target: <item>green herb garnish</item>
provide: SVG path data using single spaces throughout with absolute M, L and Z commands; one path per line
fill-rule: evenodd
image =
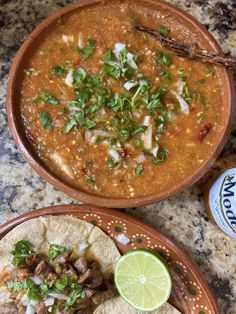
M 146 131 L 147 127 L 148 126 L 140 126 L 134 130 L 131 134 L 131 136 L 133 136 L 137 135 Z
M 18 267 L 22 266 L 25 262 L 26 257 L 33 253 L 32 252 L 34 251 L 32 250 L 32 246 L 28 241 L 22 240 L 16 243 L 12 252 L 11 253 L 13 256 L 13 260 L 12 262 L 14 266 Z
M 163 150 L 159 153 L 157 157 L 153 157 L 152 162 L 154 163 L 152 164 L 158 165 L 164 162 L 168 156 L 169 154 L 168 150 L 166 149 Z
M 42 301 L 43 299 L 42 291 L 41 291 L 40 287 L 35 284 L 32 279 L 26 279 L 24 283 L 24 287 L 26 291 L 26 294 L 30 300 L 35 301 Z
M 88 39 L 87 43 L 86 44 L 85 48 L 79 48 L 79 53 L 83 55 L 84 60 L 88 59 L 93 53 L 95 49 L 96 41 L 93 39 Z
M 108 74 L 112 76 L 117 80 L 119 80 L 121 76 L 122 72 L 120 67 L 117 65 L 113 65 L 105 64 L 102 69 L 102 70 L 104 74 Z
M 134 170 L 134 173 L 138 175 L 142 175 L 144 170 L 143 166 L 140 164 L 136 166 Z
M 159 29 L 160 34 L 164 36 L 168 36 L 170 31 L 169 28 L 168 28 L 164 26 L 160 26 Z
M 87 178 L 86 179 L 88 183 L 94 185 L 95 184 L 95 180 L 93 176 L 89 175 L 85 177 Z
M 48 257 L 50 261 L 52 261 L 58 256 L 63 253 L 67 252 L 68 249 L 62 246 L 61 246 L 54 244 L 50 244 L 48 252 Z
M 87 73 L 81 68 L 77 68 L 77 69 L 73 71 L 73 79 L 74 83 L 78 84 L 79 85 L 84 81 L 87 75 Z
M 128 129 L 121 129 L 120 131 L 119 138 L 121 142 L 124 142 L 128 140 L 130 136 L 130 130 Z
M 164 65 L 168 67 L 172 64 L 172 61 L 170 55 L 169 55 L 165 53 L 160 51 L 156 51 L 156 60 L 157 64 Z
M 54 74 L 55 74 L 62 77 L 66 77 L 66 72 L 62 67 L 58 66 L 55 66 L 51 68 L 51 73 Z
M 53 129 L 52 121 L 51 120 L 48 113 L 46 112 L 40 112 L 39 115 L 40 121 L 43 128 L 49 131 L 52 131 Z
M 116 61 L 116 58 L 114 53 L 110 50 L 109 50 L 105 52 L 103 56 L 103 60 L 106 62 Z
M 23 288 L 23 284 L 21 282 L 17 281 L 7 281 L 5 285 L 7 289 L 11 290 L 13 292 L 18 292 L 22 290 Z
M 66 122 L 62 131 L 63 134 L 67 134 L 71 131 L 73 127 L 77 125 L 77 121 L 72 117 L 70 118 L 66 121 Z
M 39 93 L 39 98 L 41 98 L 45 103 L 50 104 L 54 106 L 56 106 L 59 102 L 56 97 L 51 94 L 50 93 L 46 91 L 43 91 Z
M 73 289 L 69 295 L 69 297 L 67 301 L 66 302 L 65 306 L 65 310 L 68 310 L 73 306 L 77 299 L 83 297 L 84 294 L 82 285 L 77 284 L 75 288 Z
M 159 74 L 160 76 L 165 78 L 165 79 L 168 84 L 171 80 L 170 72 L 160 72 Z

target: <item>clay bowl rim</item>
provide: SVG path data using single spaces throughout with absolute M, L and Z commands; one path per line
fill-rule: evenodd
M 158 230 L 150 226 L 136 218 L 126 213 L 114 209 L 98 207 L 91 205 L 82 204 L 80 205 L 69 205 L 57 205 L 46 207 L 41 208 L 30 212 L 25 213 L 14 218 L 6 222 L 0 226 L 0 240 L 9 232 L 22 223 L 31 219 L 38 217 L 49 215 L 75 215 L 79 212 L 103 214 L 107 217 L 112 217 L 115 219 L 121 219 L 132 225 L 137 226 L 147 232 L 151 237 L 155 237 L 159 239 L 164 243 L 168 244 L 176 255 L 180 257 L 184 261 L 187 266 L 192 272 L 200 283 L 204 290 L 209 302 L 214 310 L 214 314 L 219 314 L 219 309 L 214 295 L 207 283 L 204 279 L 195 261 L 191 259 L 185 250 L 181 248 L 173 241 L 163 234 Z M 122 250 L 118 247 L 119 251 Z M 108 234 L 110 238 L 110 234 Z
M 19 150 L 24 158 L 39 175 L 55 187 L 71 197 L 89 204 L 93 204 L 97 206 L 119 208 L 140 206 L 149 204 L 163 200 L 183 191 L 195 183 L 204 175 L 214 162 L 219 155 L 227 141 L 232 126 L 235 106 L 235 96 L 232 73 L 222 68 L 223 85 L 224 89 L 228 96 L 229 100 L 228 106 L 225 110 L 227 113 L 227 123 L 219 139 L 215 146 L 215 150 L 209 158 L 189 177 L 166 191 L 160 193 L 140 197 L 128 198 L 115 198 L 97 195 L 74 188 L 67 183 L 60 180 L 57 176 L 52 174 L 42 163 L 35 158 L 31 150 L 27 148 L 28 140 L 22 136 L 20 128 L 20 121 L 16 117 L 14 113 L 14 89 L 17 79 L 18 72 L 22 61 L 26 57 L 32 43 L 56 20 L 60 17 L 72 12 L 77 9 L 92 5 L 99 4 L 102 0 L 82 0 L 60 9 L 51 15 L 35 28 L 22 45 L 17 53 L 12 64 L 8 79 L 7 88 L 7 109 L 8 123 L 12 133 L 15 142 Z M 219 45 L 210 33 L 206 30 L 204 26 L 188 13 L 177 7 L 162 0 L 139 0 L 141 3 L 156 6 L 160 8 L 170 10 L 176 16 L 180 17 L 188 24 L 197 29 L 201 36 L 210 43 L 211 47 L 218 53 L 223 53 Z

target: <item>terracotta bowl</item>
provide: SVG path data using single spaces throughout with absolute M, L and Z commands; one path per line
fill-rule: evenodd
M 1 226 L 0 227 L 0 239 L 12 229 L 23 222 L 40 216 L 49 215 L 63 215 L 67 214 L 72 215 L 98 226 L 114 240 L 121 254 L 125 254 L 129 250 L 137 248 L 145 248 L 157 251 L 165 260 L 169 267 L 171 273 L 173 286 L 170 299 L 167 301 L 184 314 L 219 314 L 219 312 L 215 299 L 196 266 L 189 258 L 189 256 L 180 249 L 171 241 L 159 232 L 129 215 L 113 210 L 84 205 L 63 205 L 44 208 L 19 216 Z M 123 234 L 130 239 L 130 244 L 124 245 L 117 241 L 117 237 L 121 234 Z
M 123 198 L 110 198 L 91 194 L 79 189 L 76 189 L 67 183 L 62 181 L 47 169 L 37 156 L 26 136 L 21 116 L 20 103 L 21 84 L 24 73 L 24 69 L 29 59 L 44 38 L 46 34 L 52 30 L 59 18 L 65 19 L 72 14 L 75 10 L 80 9 L 101 3 L 103 0 L 82 0 L 57 11 L 49 17 L 35 29 L 22 45 L 15 58 L 9 76 L 7 90 L 7 108 L 9 125 L 16 143 L 23 156 L 36 172 L 50 183 L 60 190 L 72 197 L 87 203 L 91 203 L 100 206 L 120 208 L 125 207 L 132 207 L 151 203 L 165 199 L 189 187 L 203 176 L 215 160 L 225 145 L 230 129 L 233 118 L 234 96 L 234 92 L 232 76 L 229 72 L 222 68 L 217 69 L 223 85 L 223 91 L 224 95 L 223 99 L 225 111 L 223 112 L 224 118 L 224 126 L 215 146 L 215 150 L 199 168 L 198 170 L 179 184 L 166 191 L 152 195 L 127 199 Z M 139 0 L 140 4 L 148 6 L 158 10 L 168 12 L 194 33 L 200 36 L 201 40 L 209 51 L 222 52 L 221 48 L 214 39 L 202 25 L 190 15 L 178 8 L 172 5 L 162 1 L 152 0 Z

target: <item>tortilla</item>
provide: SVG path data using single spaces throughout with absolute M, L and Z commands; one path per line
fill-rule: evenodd
M 79 251 L 80 244 L 88 241 L 91 245 L 86 250 L 86 258 L 96 260 L 100 265 L 102 273 L 103 272 L 114 270 L 116 263 L 120 259 L 120 254 L 114 242 L 100 229 L 92 224 L 79 219 L 73 216 L 61 216 L 45 216 L 32 219 L 19 225 L 5 235 L 0 241 L 0 275 L 2 275 L 6 272 L 10 272 L 15 268 L 12 264 L 12 258 L 11 251 L 16 243 L 21 240 L 27 240 L 32 244 L 35 251 L 39 253 L 46 253 L 50 244 L 55 244 L 66 247 L 78 253 Z M 4 286 L 0 286 L 0 303 L 10 301 L 10 293 Z
M 107 301 L 100 305 L 94 312 L 94 314 L 122 314 L 126 313 L 133 314 L 139 314 L 144 313 L 132 307 L 128 304 L 120 297 L 118 296 Z M 164 305 L 159 309 L 155 311 L 151 312 L 148 313 L 153 314 L 179 314 L 181 313 L 168 303 Z

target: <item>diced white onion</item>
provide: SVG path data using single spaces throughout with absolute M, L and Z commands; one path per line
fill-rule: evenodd
M 123 85 L 125 89 L 129 91 L 129 90 L 138 85 L 138 82 L 136 81 L 129 81 L 127 82 Z
M 52 296 L 51 298 L 47 298 L 44 302 L 45 306 L 48 307 L 54 305 L 55 301 L 55 300 Z
M 83 36 L 80 32 L 78 39 L 78 46 L 80 49 L 84 47 Z
M 106 61 L 108 62 L 104 62 L 107 64 L 114 67 L 115 66 L 117 66 L 121 68 L 121 64 L 119 62 L 115 61 Z
M 30 300 L 26 294 L 24 294 L 21 298 L 20 300 L 23 306 L 26 306 L 30 304 Z
M 145 161 L 146 157 L 145 158 L 144 154 L 140 154 L 140 155 L 135 158 L 137 159 L 135 159 L 137 163 L 141 163 Z
M 74 40 L 74 36 L 72 35 L 62 35 L 62 41 L 65 42 L 69 42 L 69 41 L 73 42 Z
M 70 69 L 67 74 L 66 78 L 65 79 L 65 84 L 69 86 L 70 87 L 72 87 L 73 81 L 73 71 L 74 70 Z
M 139 80 L 139 85 L 140 87 L 148 85 L 148 82 L 145 80 Z
M 151 153 L 152 153 L 154 157 L 157 157 L 157 155 L 159 147 L 157 146 L 156 146 L 152 149 Z
M 137 65 L 134 60 L 134 55 L 132 53 L 128 53 L 127 56 L 127 63 L 131 68 L 136 69 L 138 68 Z
M 31 278 L 36 285 L 41 285 L 43 283 L 42 279 L 38 276 L 35 276 Z
M 104 108 L 102 108 L 98 111 L 98 115 L 102 117 L 104 117 L 106 114 L 106 112 Z
M 85 131 L 85 140 L 86 142 L 90 142 L 92 136 L 92 132 L 88 131 Z
M 55 153 L 51 155 L 51 157 L 54 161 L 61 169 L 64 172 L 71 178 L 73 179 L 74 177 L 73 173 L 69 165 L 67 165 L 59 152 L 55 152 Z
M 97 139 L 97 135 L 93 135 L 90 139 L 90 143 L 93 144 L 95 143 Z
M 69 298 L 68 296 L 60 293 L 52 293 L 48 294 L 48 295 L 56 299 L 63 300 L 67 301 Z
M 176 85 L 177 89 L 179 94 L 182 93 L 183 89 L 186 84 L 187 83 L 181 80 L 178 80 L 175 85 Z
M 30 306 L 31 304 L 34 308 L 35 307 L 37 306 L 39 302 L 37 301 L 35 301 L 31 300 L 30 302 Z
M 150 125 L 151 117 L 149 116 L 145 116 L 144 119 L 143 125 L 145 126 L 149 126 Z
M 121 43 L 116 43 L 114 47 L 114 50 L 113 51 L 117 59 L 119 59 L 119 57 L 121 50 L 125 48 L 126 46 L 125 44 Z
M 173 90 L 169 91 L 175 96 L 179 103 L 184 114 L 188 115 L 189 113 L 189 106 L 187 102 L 176 92 Z
M 79 251 L 84 250 L 90 246 L 90 244 L 87 240 L 86 242 L 84 242 L 79 245 L 79 250 L 81 250 Z
M 116 240 L 120 243 L 124 245 L 128 245 L 131 241 L 125 234 L 118 234 L 120 235 L 116 236 Z
M 143 144 L 145 149 L 150 150 L 152 147 L 152 125 L 149 125 L 147 129 L 143 134 Z
M 105 131 L 101 130 L 95 130 L 94 129 L 93 134 L 103 137 L 113 137 L 115 136 Z
M 34 314 L 35 312 L 35 307 L 31 306 L 33 305 L 28 304 L 26 308 L 26 310 L 25 314 Z
M 115 149 L 111 148 L 108 150 L 109 155 L 116 161 L 119 162 L 120 160 L 120 155 L 119 154 Z

